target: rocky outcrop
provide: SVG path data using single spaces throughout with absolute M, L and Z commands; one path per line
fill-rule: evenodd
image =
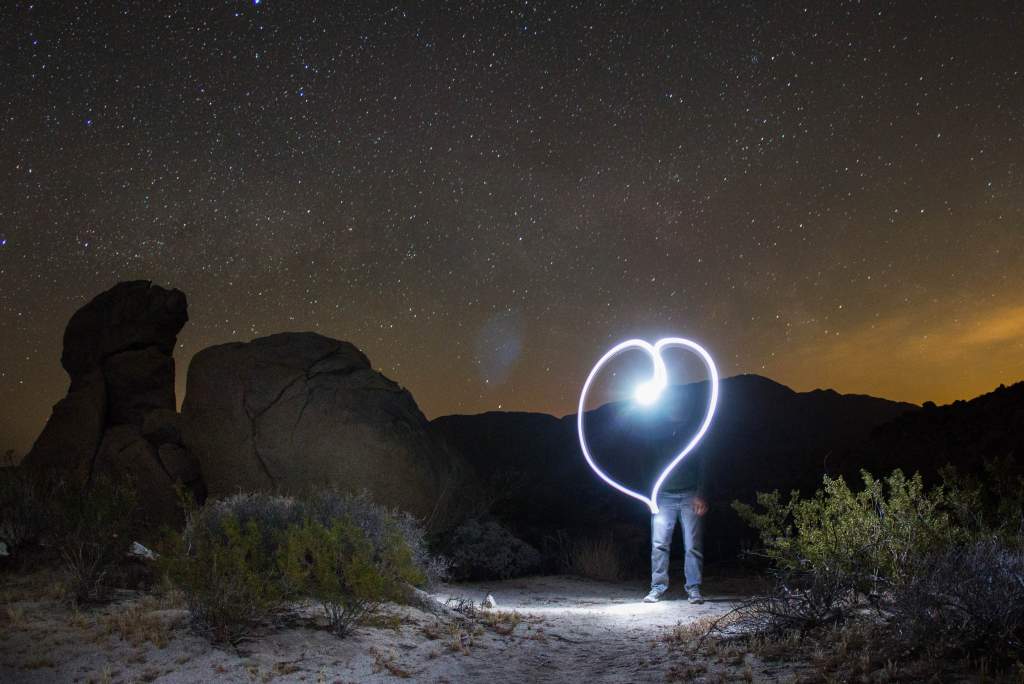
M 173 351 L 177 335 L 187 320 L 187 299 L 181 291 L 164 289 L 147 281 L 122 282 L 92 300 L 73 315 L 65 331 L 61 361 L 71 380 L 68 394 L 54 406 L 53 413 L 23 464 L 29 467 L 67 469 L 84 484 L 98 471 L 134 479 L 145 514 L 155 523 L 171 522 L 179 516 L 174 483 L 182 483 L 201 500 L 203 488 L 197 463 L 182 447 L 175 405 Z
M 313 333 L 282 333 L 244 343 L 228 343 L 207 348 L 193 357 L 188 373 L 186 395 L 182 408 L 184 442 L 189 452 L 198 458 L 210 496 L 225 496 L 241 490 L 297 493 L 317 487 L 333 486 L 350 491 L 367 490 L 374 500 L 435 521 L 447 514 L 458 466 L 428 432 L 428 424 L 409 392 L 371 368 L 368 358 L 351 344 Z

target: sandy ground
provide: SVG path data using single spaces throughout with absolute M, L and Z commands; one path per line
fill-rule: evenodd
M 497 610 L 511 610 L 538 620 L 533 630 L 535 637 L 527 630 L 521 639 L 507 642 L 494 654 L 498 660 L 508 660 L 510 667 L 495 671 L 493 659 L 486 657 L 464 663 L 461 673 L 467 680 L 486 681 L 490 678 L 502 681 L 563 682 L 572 679 L 588 682 L 664 681 L 668 670 L 677 660 L 660 639 L 670 628 L 702 617 L 720 615 L 732 607 L 737 596 L 710 592 L 704 605 L 690 605 L 681 592 L 671 591 L 665 600 L 653 605 L 640 602 L 648 587 L 643 584 L 612 584 L 569 577 L 536 577 L 493 584 L 462 585 L 447 588 L 454 595 L 464 595 L 479 601 L 490 592 L 498 603 Z
M 488 618 L 460 624 L 411 608 L 390 607 L 391 625 L 362 626 L 346 639 L 303 624 L 269 630 L 235 649 L 218 649 L 190 631 L 184 609 L 164 607 L 152 598 L 129 594 L 105 607 L 75 613 L 51 599 L 19 600 L 15 591 L 2 609 L 0 639 L 0 682 L 382 682 L 404 677 L 423 682 L 647 682 L 679 678 L 680 655 L 662 638 L 676 625 L 727 612 L 741 594 L 741 587 L 713 581 L 706 587 L 707 603 L 691 606 L 679 592 L 656 604 L 643 604 L 644 583 L 606 583 L 561 576 L 547 576 L 481 584 L 445 585 L 432 592 L 441 601 L 455 597 L 479 602 L 490 593 L 498 603 Z

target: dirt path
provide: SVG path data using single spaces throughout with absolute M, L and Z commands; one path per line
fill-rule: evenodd
M 610 682 L 663 681 L 668 670 L 676 661 L 661 639 L 673 626 L 728 612 L 737 596 L 711 593 L 703 605 L 690 605 L 681 592 L 670 592 L 666 600 L 655 604 L 645 604 L 639 601 L 646 591 L 644 584 L 612 584 L 567 577 L 535 577 L 522 580 L 446 587 L 437 597 L 464 596 L 479 602 L 489 593 L 496 598 L 498 611 L 512 611 L 538 619 L 533 632 L 541 636 L 533 637 L 525 630 L 522 638 L 508 641 L 500 650 L 499 660 L 470 658 L 463 663 L 465 676 L 480 681 L 515 681 L 554 682 L 577 680 L 589 683 Z
M 362 626 L 349 638 L 339 639 L 327 631 L 301 626 L 269 630 L 236 650 L 215 648 L 189 630 L 185 610 L 155 605 L 152 598 L 137 596 L 100 609 L 75 614 L 46 599 L 10 601 L 0 635 L 0 682 L 341 682 L 389 682 L 404 678 L 424 683 L 580 682 L 584 684 L 664 681 L 680 659 L 661 638 L 675 625 L 727 612 L 738 595 L 711 584 L 707 603 L 695 607 L 676 593 L 657 605 L 640 603 L 646 588 L 643 584 L 614 584 L 557 576 L 488 583 L 443 586 L 433 594 L 442 601 L 455 597 L 479 603 L 489 592 L 497 600 L 497 608 L 482 614 L 474 621 L 461 624 L 444 621 L 416 609 L 396 607 L 378 626 Z

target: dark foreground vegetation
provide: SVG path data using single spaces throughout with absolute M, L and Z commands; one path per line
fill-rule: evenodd
M 865 472 L 855 487 L 828 475 L 815 495 L 760 493 L 755 504 L 733 503 L 737 514 L 757 532 L 762 542 L 744 558 L 763 577 L 762 589 L 730 610 L 662 632 L 661 643 L 674 661 L 670 679 L 713 681 L 755 677 L 753 668 L 776 662 L 789 677 L 802 681 L 944 681 L 975 678 L 1018 680 L 1024 673 L 1024 482 L 1012 458 L 990 462 L 979 475 L 967 476 L 948 467 L 934 486 L 898 470 L 880 479 Z M 450 561 L 432 553 L 420 523 L 409 515 L 382 507 L 365 497 L 325 490 L 300 497 L 245 493 L 187 508 L 183 530 L 140 528 L 133 483 L 97 476 L 82 490 L 52 471 L 0 470 L 0 538 L 9 548 L 3 571 L 13 576 L 47 567 L 59 569 L 59 585 L 51 589 L 80 616 L 115 599 L 126 588 L 143 591 L 155 606 L 170 601 L 184 608 L 190 632 L 230 650 L 265 635 L 304 624 L 347 640 L 354 628 L 395 619 L 385 606 L 422 602 L 420 588 L 446 576 L 483 574 L 512 576 L 543 565 L 548 554 L 561 555 L 561 570 L 612 581 L 621 577 L 621 550 L 608 538 L 577 541 L 567 535 L 553 537 L 543 554 L 520 543 L 495 523 L 474 517 L 436 542 L 452 552 Z M 134 606 L 108 619 L 110 631 L 138 640 L 166 644 L 171 632 Z M 445 637 L 464 653 L 474 636 L 464 622 L 473 605 L 461 601 L 445 609 L 456 621 L 423 630 L 427 638 Z M 484 611 L 474 618 L 485 629 L 511 633 L 515 626 L 489 624 L 506 613 Z M 527 624 L 525 617 L 507 613 L 508 621 Z M 18 611 L 8 611 L 8 619 L 15 628 Z
M 980 476 L 968 477 L 946 467 L 938 484 L 926 489 L 919 474 L 908 478 L 899 470 L 880 480 L 863 471 L 861 487 L 852 488 L 841 478 L 824 477 L 823 487 L 810 498 L 794 492 L 786 499 L 776 492 L 758 494 L 756 506 L 734 501 L 734 509 L 760 534 L 761 546 L 748 555 L 763 563 L 771 581 L 768 590 L 746 601 L 721 618 L 679 628 L 671 637 L 687 656 L 681 674 L 691 676 L 700 671 L 702 658 L 728 658 L 747 651 L 769 661 L 811 661 L 822 679 L 838 681 L 946 681 L 963 676 L 1019 680 L 1024 674 L 1024 480 L 1013 459 L 989 462 Z
M 444 638 L 457 653 L 466 653 L 483 628 L 490 636 L 541 628 L 529 620 L 503 611 L 483 611 L 473 627 L 459 610 L 425 614 L 421 588 L 446 575 L 451 580 L 497 582 L 532 574 L 570 574 L 608 582 L 635 580 L 632 585 L 598 585 L 592 597 L 641 595 L 650 547 L 647 515 L 593 479 L 579 459 L 563 457 L 573 449 L 556 418 L 544 417 L 552 431 L 520 429 L 536 417 L 487 415 L 461 434 L 480 438 L 457 444 L 477 466 L 492 465 L 491 474 L 451 481 L 447 496 L 459 499 L 461 514 L 428 537 L 419 519 L 374 502 L 373 495 L 355 496 L 328 489 L 297 497 L 250 492 L 190 503 L 187 487 L 179 487 L 180 507 L 171 515 L 153 518 L 151 488 L 115 468 L 0 467 L 0 583 L 9 589 L 38 575 L 47 601 L 28 605 L 5 587 L 0 615 L 7 636 L 61 602 L 68 619 L 157 644 L 191 639 L 229 652 L 270 635 L 313 629 L 337 644 L 380 641 L 382 623 L 405 618 L 403 640 Z M 744 450 L 740 430 L 722 429 L 718 451 L 760 466 L 754 471 L 737 462 L 720 476 L 708 524 L 709 556 L 736 564 L 735 547 L 743 547 L 741 567 L 758 578 L 738 604 L 722 603 L 705 620 L 686 613 L 678 629 L 646 627 L 670 655 L 678 679 L 759 678 L 795 678 L 813 681 L 935 681 L 1024 678 L 1024 482 L 1019 462 L 1024 382 L 966 402 L 911 411 L 872 430 L 870 438 L 839 452 L 829 443 L 791 445 L 779 453 Z M 462 418 L 447 425 L 446 439 L 456 443 L 457 427 L 476 419 Z M 612 633 L 621 622 L 591 624 L 592 634 Z M 835 397 L 783 395 L 794 401 L 841 401 Z M 176 612 L 161 623 L 152 616 L 172 603 Z M 577 657 L 592 644 L 580 639 L 570 642 Z M 27 653 L 13 666 L 18 672 L 35 657 Z M 570 611 L 559 624 L 577 625 L 580 618 Z M 723 573 L 713 564 L 708 574 L 712 584 Z M 774 433 L 757 432 L 758 440 L 772 442 Z M 167 622 L 177 620 L 172 640 Z M 753 494 L 758 489 L 790 491 Z M 798 424 L 791 433 L 807 436 Z
M 353 625 L 372 616 L 385 602 L 404 603 L 414 595 L 416 588 L 446 576 L 447 563 L 428 552 L 422 526 L 411 516 L 374 504 L 368 497 L 325 490 L 301 498 L 261 494 L 240 494 L 199 507 L 188 503 L 184 530 L 152 530 L 139 526 L 134 484 L 97 476 L 83 489 L 59 474 L 27 469 L 0 470 L 0 538 L 12 556 L 8 570 L 32 570 L 44 565 L 59 566 L 63 579 L 60 593 L 75 606 L 103 603 L 119 588 L 149 588 L 158 583 L 169 584 L 183 596 L 195 629 L 215 643 L 238 644 L 255 628 L 289 618 L 289 605 L 297 601 L 314 601 L 321 609 L 327 628 L 342 637 Z M 153 548 L 131 543 L 142 538 Z

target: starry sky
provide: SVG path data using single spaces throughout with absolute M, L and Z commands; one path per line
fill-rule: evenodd
M 1016 2 L 433 2 L 377 3 L 284 1 L 107 2 L 15 0 L 0 7 L 0 419 L 0 449 L 27 450 L 68 383 L 59 361 L 62 330 L 73 311 L 119 280 L 146 279 L 187 292 L 191 316 L 176 351 L 180 403 L 189 358 L 205 346 L 290 330 L 313 330 L 358 344 L 381 371 L 410 389 L 427 416 L 495 409 L 571 413 L 591 364 L 612 344 L 628 337 L 691 336 L 713 351 L 723 374 L 758 372 L 800 390 L 824 387 L 917 402 L 968 398 L 1024 377 L 1024 6 Z

